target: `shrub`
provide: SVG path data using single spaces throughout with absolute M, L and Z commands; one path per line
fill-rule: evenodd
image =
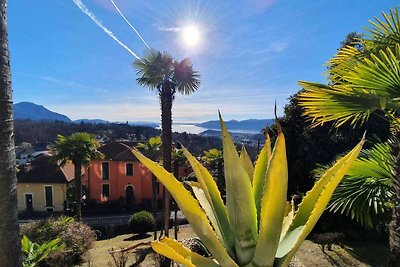
M 133 233 L 142 234 L 144 234 L 150 231 L 152 231 L 155 224 L 155 220 L 153 216 L 150 212 L 145 211 L 141 211 L 133 214 L 130 218 L 129 223 L 131 227 Z
M 40 244 L 50 241 L 57 238 L 61 238 L 61 243 L 64 247 L 59 250 L 51 252 L 44 261 L 45 264 L 49 266 L 73 266 L 81 262 L 83 256 L 91 247 L 96 238 L 93 230 L 88 226 L 82 223 L 74 221 L 72 218 L 66 217 L 61 217 L 59 218 L 50 218 L 44 221 L 38 221 L 32 222 L 21 227 L 21 235 L 25 235 L 33 242 Z

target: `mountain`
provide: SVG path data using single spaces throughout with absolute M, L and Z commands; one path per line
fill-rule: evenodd
M 49 110 L 43 106 L 41 105 L 37 105 L 33 103 L 29 102 L 19 102 L 21 103 L 14 104 L 14 119 L 19 120 L 24 119 L 28 119 L 34 121 L 46 120 L 49 121 L 56 121 L 71 122 L 71 119 L 66 116 Z
M 255 132 L 259 133 L 264 126 L 269 126 L 273 124 L 275 120 L 273 119 L 247 119 L 249 120 L 244 120 L 240 121 L 234 120 L 227 121 L 225 122 L 229 130 L 242 131 Z M 196 126 L 208 129 L 220 129 L 220 124 L 218 120 L 213 120 L 215 121 L 208 121 L 201 123 L 195 124 Z
M 111 122 L 105 120 L 99 119 L 77 119 L 79 120 L 74 120 L 73 123 L 78 123 L 76 124 L 82 123 L 99 124 L 110 124 Z

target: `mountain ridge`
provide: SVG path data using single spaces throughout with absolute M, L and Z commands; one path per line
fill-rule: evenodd
M 65 115 L 55 112 L 52 111 L 41 105 L 39 105 L 29 102 L 20 102 L 18 103 L 13 105 L 14 109 L 14 119 L 19 120 L 26 120 L 26 119 L 34 121 L 48 120 L 49 121 L 54 121 L 73 122 L 70 118 Z

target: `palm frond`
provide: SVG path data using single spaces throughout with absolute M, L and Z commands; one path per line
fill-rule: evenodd
M 394 194 L 391 179 L 391 170 L 394 161 L 390 153 L 390 146 L 386 143 L 379 143 L 374 145 L 371 149 L 363 149 L 360 154 L 359 158 L 355 161 L 342 181 L 338 186 L 333 195 L 330 203 L 328 209 L 333 212 L 338 212 L 350 217 L 365 226 L 372 227 L 377 225 L 381 216 L 390 210 L 390 203 Z M 328 169 L 332 164 L 328 164 L 315 171 L 315 173 L 322 173 L 324 169 Z
M 380 50 L 384 47 L 394 48 L 394 46 L 398 44 L 400 40 L 400 24 L 399 7 L 390 10 L 389 14 L 382 12 L 383 20 L 375 17 L 375 21 L 370 21 L 371 27 L 366 28 L 367 34 L 365 34 L 365 43 L 367 50 L 375 51 Z
M 139 85 L 148 87 L 151 90 L 158 90 L 161 86 L 164 81 L 169 79 L 172 74 L 173 60 L 171 55 L 165 52 L 164 53 L 157 51 L 149 51 L 147 55 L 140 60 L 134 61 L 133 65 L 136 70 L 139 77 L 137 81 Z
M 192 93 L 198 89 L 200 85 L 200 76 L 198 72 L 193 70 L 192 64 L 190 60 L 186 58 L 179 62 L 174 62 L 173 67 L 174 65 L 173 81 L 175 84 L 178 92 L 182 94 L 188 95 Z
M 300 81 L 299 85 L 303 87 L 306 91 L 299 95 L 300 105 L 305 108 L 305 114 L 309 116 L 313 119 L 313 125 L 320 125 L 328 121 L 335 121 L 336 125 L 339 126 L 348 121 L 354 125 L 359 122 L 364 122 L 372 112 L 378 109 L 388 112 L 400 109 L 399 99 L 400 95 L 400 43 L 393 52 L 389 47 L 385 51 L 381 50 L 378 54 L 371 54 L 370 59 L 366 58 L 362 61 L 354 60 L 346 65 L 340 65 L 332 70 L 336 83 L 330 86 L 314 83 Z

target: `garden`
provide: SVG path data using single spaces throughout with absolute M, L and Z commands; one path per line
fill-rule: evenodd
M 69 162 L 74 165 L 73 198 L 73 217 L 54 217 L 21 225 L 20 230 L 16 211 L 15 178 L 16 169 L 12 153 L 0 157 L 0 193 L 5 201 L 0 206 L 3 218 L 0 224 L 0 266 L 110 266 L 117 267 L 136 266 L 243 267 L 297 266 L 400 266 L 400 118 L 400 21 L 399 8 L 395 8 L 375 19 L 360 33 L 350 33 L 335 54 L 327 63 L 327 80 L 325 84 L 299 80 L 300 91 L 290 97 L 283 116 L 277 116 L 275 107 L 275 123 L 260 130 L 264 136 L 255 152 L 234 142 L 223 118 L 224 114 L 218 113 L 221 137 L 221 147 L 204 151 L 203 155 L 193 154 L 183 144 L 173 142 L 172 127 L 173 103 L 178 94 L 187 95 L 196 92 L 200 86 L 200 76 L 189 59 L 175 60 L 169 53 L 149 50 L 146 56 L 134 61 L 138 84 L 157 93 L 161 112 L 161 137 L 153 137 L 133 147 L 125 145 L 135 158 L 152 173 L 151 188 L 152 192 L 151 209 L 133 212 L 124 231 L 118 228 L 112 235 L 90 227 L 82 223 L 82 172 L 94 159 L 104 159 L 95 135 L 87 133 L 74 133 L 68 136 L 59 135 L 51 150 L 53 159 L 62 167 Z M 2 60 L 1 100 L 8 105 L 0 105 L 1 135 L 0 147 L 4 152 L 13 151 L 12 108 L 8 107 L 11 91 L 9 66 Z M 2 58 L 8 56 L 5 16 L 5 1 L 1 1 L 2 13 Z M 157 181 L 164 186 L 162 215 L 157 213 Z M 176 203 L 185 220 L 178 225 L 176 217 L 170 221 L 174 208 L 171 203 Z M 179 177 L 179 166 L 186 166 L 193 171 L 185 178 Z

